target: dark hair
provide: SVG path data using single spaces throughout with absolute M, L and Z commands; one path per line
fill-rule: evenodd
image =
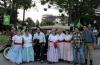
M 69 32 L 67 33 L 70 34 L 71 30 L 65 30 Z
M 74 26 L 74 30 L 75 28 L 79 29 L 79 27 L 78 26 Z
M 29 30 L 27 29 L 25 29 L 25 32 L 29 32 Z
M 35 29 L 39 29 L 42 30 L 40 29 L 42 28 L 38 27 Z

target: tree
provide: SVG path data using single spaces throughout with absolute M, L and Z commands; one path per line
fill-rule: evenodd
M 0 3 L 1 8 L 5 9 L 4 10 L 4 13 L 8 13 L 7 12 L 10 7 L 10 4 L 11 0 L 1 0 Z
M 40 24 L 38 20 L 36 22 L 36 26 L 37 28 Z
M 89 18 L 90 19 L 94 17 L 95 13 L 94 9 L 95 10 L 99 5 L 100 7 L 100 0 L 45 0 L 48 2 L 49 1 L 50 2 L 54 2 L 52 3 L 59 5 L 57 6 L 61 8 L 61 9 L 66 11 L 67 12 L 68 10 L 69 20 L 70 22 L 75 21 L 77 19 L 81 20 L 83 17 L 84 19 Z M 61 11 L 61 10 L 60 9 L 60 11 Z
M 14 2 L 17 6 L 19 8 L 23 8 L 23 23 L 24 25 L 25 15 L 25 10 L 26 10 L 32 6 L 32 0 L 14 0 Z
M 0 6 L 5 9 L 3 10 L 6 12 L 8 12 L 6 11 L 11 12 L 9 13 L 12 19 L 10 20 L 14 21 L 17 21 L 17 15 L 18 11 L 17 13 L 18 8 L 23 8 L 23 24 L 24 22 L 25 14 L 25 10 L 26 10 L 32 6 L 32 0 L 1 0 L 0 2 Z M 10 11 L 8 11 L 8 10 L 9 10 Z
M 56 24 L 55 23 L 51 21 L 47 20 L 45 20 L 41 22 L 40 25 L 41 26 L 48 26 Z
M 28 23 L 27 27 L 30 27 L 28 28 L 35 26 L 35 25 L 34 21 L 30 18 L 26 18 L 28 19 L 24 22 L 27 22 Z

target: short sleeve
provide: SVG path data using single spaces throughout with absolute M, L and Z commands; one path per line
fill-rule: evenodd
M 36 34 L 34 34 L 33 39 L 33 40 L 36 39 Z
M 30 33 L 30 37 L 32 40 L 32 35 Z
M 63 34 L 64 39 L 66 35 L 63 33 Z
M 15 40 L 16 40 L 16 35 L 12 37 L 13 42 Z

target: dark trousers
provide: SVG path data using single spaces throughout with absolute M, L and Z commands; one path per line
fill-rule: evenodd
M 45 59 L 44 52 L 44 48 L 43 43 L 38 43 L 34 46 L 35 56 L 36 61 L 37 59 L 44 60 Z

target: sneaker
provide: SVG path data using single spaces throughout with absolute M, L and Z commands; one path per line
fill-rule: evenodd
M 44 63 L 44 61 L 42 60 L 39 62 Z
M 90 61 L 90 65 L 93 65 L 93 61 L 91 59 Z
M 75 65 L 77 65 L 77 63 L 72 64 Z
M 48 62 L 47 64 L 52 64 L 52 62 Z
M 86 65 L 82 63 L 81 63 L 80 65 Z

